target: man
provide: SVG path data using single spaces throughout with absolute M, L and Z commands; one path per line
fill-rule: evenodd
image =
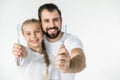
M 60 70 L 61 80 L 74 80 L 74 73 L 80 72 L 81 71 L 85 68 L 86 64 L 85 57 L 82 47 L 82 44 L 78 38 L 70 34 L 62 32 L 61 30 L 62 26 L 62 21 L 61 12 L 55 4 L 49 3 L 50 4 L 45 4 L 43 5 L 39 8 L 38 13 L 39 19 L 42 25 L 42 29 L 45 35 L 44 39 L 47 52 L 48 53 L 52 55 L 53 57 L 54 62 L 55 60 L 55 66 Z M 15 48 L 14 46 L 13 52 L 17 52 Z M 23 52 L 25 51 L 21 51 L 19 52 Z

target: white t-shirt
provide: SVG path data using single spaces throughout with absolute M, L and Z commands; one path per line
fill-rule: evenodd
M 46 76 L 46 66 L 44 56 L 43 54 L 40 54 L 33 51 L 28 48 L 26 48 L 28 54 L 26 58 L 24 60 L 21 66 L 17 68 L 20 68 L 18 70 L 18 74 L 16 78 L 16 80 L 45 80 Z M 50 59 L 51 55 L 50 54 L 49 58 L 51 63 L 50 64 L 48 68 L 48 80 L 60 80 L 60 78 L 59 75 L 60 77 L 58 70 L 55 69 L 53 65 L 54 65 L 54 64 L 51 58 Z
M 83 46 L 80 40 L 81 39 L 79 39 L 75 36 L 72 35 L 68 33 L 64 33 L 63 37 L 58 41 L 53 43 L 48 42 L 44 36 L 44 38 L 46 49 L 48 54 L 54 55 L 53 56 L 54 61 L 53 59 L 54 63 L 55 63 L 55 58 L 57 54 L 57 52 L 59 49 L 61 44 L 64 44 L 66 49 L 67 49 L 69 53 L 70 53 L 73 48 L 79 48 L 83 49 Z M 61 76 L 61 80 L 74 80 L 75 74 L 76 73 L 61 73 L 60 71 Z

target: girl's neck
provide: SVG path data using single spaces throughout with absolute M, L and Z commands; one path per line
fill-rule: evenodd
M 30 48 L 31 50 L 38 53 L 42 54 L 42 47 L 40 46 L 38 47 L 31 48 L 30 46 Z

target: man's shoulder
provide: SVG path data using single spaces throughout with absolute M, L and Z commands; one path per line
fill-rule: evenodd
M 79 40 L 78 36 L 75 35 L 70 33 L 65 33 L 65 37 L 68 41 L 70 39 L 71 40 L 78 39 Z
M 64 41 L 67 47 L 70 47 L 71 49 L 76 48 L 83 48 L 83 45 L 81 41 L 78 36 L 68 33 L 67 32 L 65 39 L 64 40 L 66 41 Z

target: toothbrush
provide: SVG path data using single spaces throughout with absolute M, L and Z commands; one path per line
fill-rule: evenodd
M 17 36 L 18 34 L 17 39 L 17 43 L 20 44 L 20 40 L 19 29 L 19 24 L 17 24 Z M 20 66 L 20 55 L 17 59 L 17 66 Z
M 67 30 L 67 25 L 64 25 L 63 30 L 64 34 L 66 34 Z M 64 39 L 62 43 L 63 45 L 64 43 Z

